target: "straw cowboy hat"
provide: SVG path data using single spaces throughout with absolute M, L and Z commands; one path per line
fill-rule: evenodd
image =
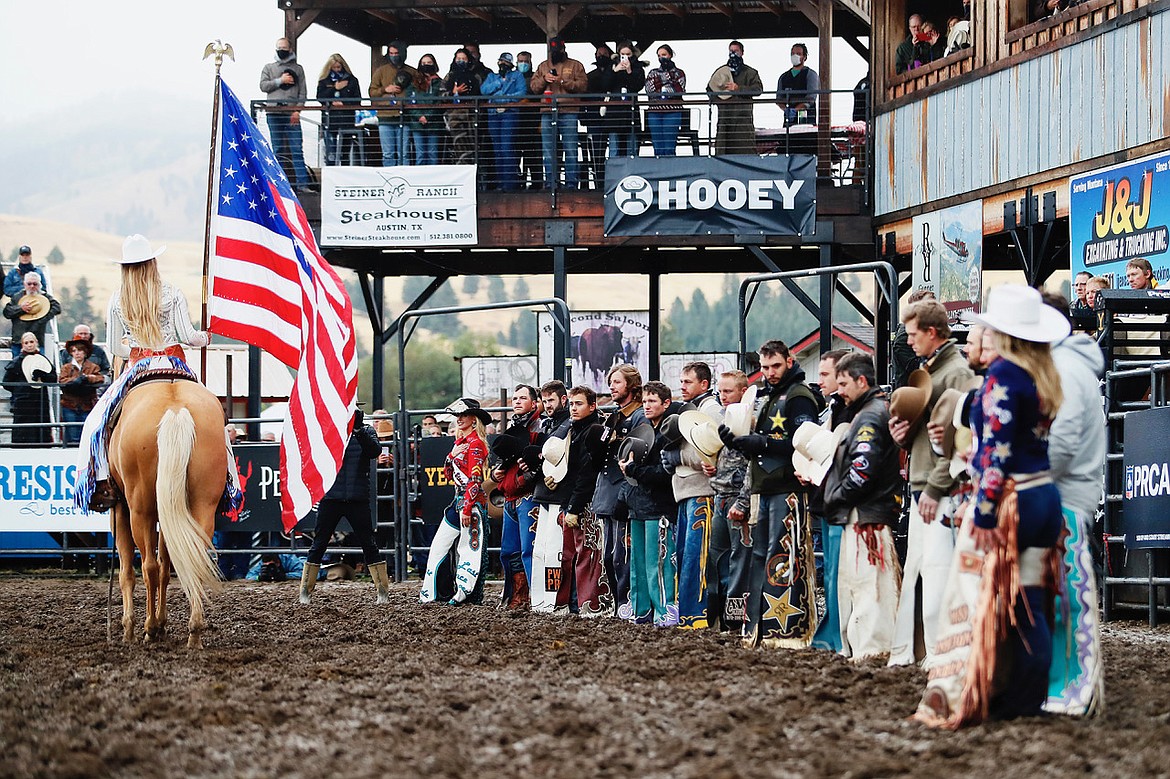
M 753 384 L 746 389 L 740 401 L 729 405 L 725 408 L 723 423 L 736 436 L 746 435 L 751 432 L 755 402 L 759 387 Z
M 712 466 L 716 465 L 717 458 L 724 445 L 718 434 L 716 423 L 706 413 L 696 410 L 689 410 L 684 412 L 679 416 L 678 423 L 679 429 L 683 437 L 696 451 L 704 462 Z
M 26 381 L 31 384 L 43 384 L 44 380 L 40 378 L 35 378 L 34 374 L 38 372 L 45 374 L 51 374 L 53 370 L 51 362 L 42 354 L 37 353 L 25 355 L 21 363 L 21 369 Z
M 819 486 L 832 466 L 834 453 L 849 425 L 843 422 L 832 431 L 811 421 L 805 421 L 797 430 L 793 438 L 794 451 L 792 459 L 796 475 Z
M 891 416 L 907 421 L 912 425 L 918 421 L 928 405 L 931 394 L 931 381 L 929 372 L 922 367 L 912 372 L 908 378 L 908 384 L 895 390 L 891 396 L 890 409 Z
M 490 414 L 481 408 L 479 402 L 470 398 L 460 398 L 454 403 L 448 406 L 444 411 L 456 417 L 469 414 L 474 416 L 485 425 L 491 424 L 493 420 Z
M 653 447 L 656 434 L 652 426 L 646 422 L 635 427 L 622 441 L 617 454 L 618 463 L 623 462 L 632 455 L 634 464 L 641 464 Z M 630 476 L 626 476 L 627 482 L 635 486 L 639 483 Z
M 949 470 L 952 478 L 957 478 L 966 468 L 966 462 L 962 457 L 971 450 L 973 435 L 967 422 L 965 413 L 970 392 L 966 390 L 947 389 L 939 398 L 931 415 L 930 421 L 944 426 L 944 435 L 941 447 L 941 456 L 949 461 Z M 978 377 L 972 381 L 971 389 L 976 388 L 980 381 Z
M 31 321 L 40 319 L 48 314 L 50 307 L 50 303 L 48 297 L 41 292 L 31 296 L 21 296 L 22 303 L 27 299 L 31 304 L 31 308 L 20 315 L 19 319 L 23 321 Z
M 127 237 L 124 241 L 122 249 L 122 258 L 113 260 L 118 264 L 125 265 L 138 264 L 156 258 L 166 251 L 166 245 L 160 246 L 156 249 L 151 247 L 150 242 L 147 238 L 139 234 L 135 234 Z
M 1054 343 L 1068 336 L 1071 330 L 1071 325 L 1062 313 L 1044 304 L 1039 291 L 1026 285 L 1009 284 L 993 288 L 987 310 L 980 314 L 968 315 L 971 321 L 997 331 L 1026 341 L 1040 343 Z
M 542 450 L 544 475 L 558 482 L 562 481 L 567 474 L 568 466 L 568 441 L 564 438 L 550 437 L 544 443 Z

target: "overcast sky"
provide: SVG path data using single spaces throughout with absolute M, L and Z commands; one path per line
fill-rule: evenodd
M 262 65 L 273 59 L 274 40 L 283 33 L 283 16 L 274 0 L 202 0 L 190 4 L 169 0 L 111 0 L 101 3 L 54 0 L 0 0 L 0 51 L 9 67 L 0 83 L 0 104 L 9 107 L 0 118 L 0 126 L 17 125 L 16 133 L 36 131 L 36 121 L 49 116 L 69 116 L 72 121 L 84 122 L 84 117 L 70 116 L 70 106 L 97 99 L 112 107 L 162 94 L 189 96 L 193 102 L 211 102 L 213 65 L 200 59 L 206 44 L 217 37 L 234 45 L 237 61 L 224 63 L 224 77 L 243 101 L 260 97 L 258 78 Z M 300 39 L 298 59 L 313 82 L 328 55 L 339 51 L 355 70 L 365 92 L 369 75 L 369 51 L 362 45 L 315 26 Z M 687 72 L 691 90 L 702 90 L 710 73 L 726 56 L 725 42 L 673 42 L 677 61 Z M 772 88 L 787 62 L 788 41 L 754 44 L 748 39 L 745 60 L 759 69 L 767 88 Z M 837 88 L 849 88 L 864 74 L 865 64 L 843 42 L 834 46 Z M 407 55 L 412 64 L 426 50 L 434 53 L 445 68 L 455 47 L 414 44 Z M 593 58 L 589 44 L 570 44 L 570 55 L 588 64 Z M 488 46 L 484 53 L 491 66 L 503 47 Z M 539 60 L 542 53 L 531 42 L 511 48 L 530 48 Z M 809 40 L 811 62 L 816 62 L 816 40 Z

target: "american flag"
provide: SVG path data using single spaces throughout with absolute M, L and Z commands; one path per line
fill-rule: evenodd
M 220 83 L 220 124 L 216 147 L 217 173 L 210 182 L 216 199 L 212 217 L 209 292 L 209 331 L 260 347 L 296 371 L 283 431 L 280 457 L 282 520 L 286 530 L 307 514 L 337 478 L 349 434 L 357 387 L 357 366 L 351 302 L 340 278 L 321 254 L 304 212 L 267 141 L 226 83 Z

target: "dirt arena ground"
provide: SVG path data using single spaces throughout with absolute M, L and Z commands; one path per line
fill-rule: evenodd
M 186 603 L 172 584 L 171 639 L 163 644 L 106 644 L 106 581 L 5 576 L 0 578 L 0 777 L 372 777 L 395 776 L 488 777 L 680 777 L 1107 776 L 1170 776 L 1170 630 L 1116 622 L 1105 629 L 1108 711 L 1090 722 L 1060 718 L 995 724 L 959 733 L 933 733 L 909 721 L 925 678 L 918 670 L 857 667 L 827 653 L 747 651 L 727 636 L 637 628 L 618 622 L 503 614 L 491 607 L 419 607 L 416 584 L 395 585 L 390 607 L 375 607 L 368 582 L 322 582 L 310 608 L 295 605 L 295 583 L 231 583 L 214 601 L 203 653 L 185 650 Z

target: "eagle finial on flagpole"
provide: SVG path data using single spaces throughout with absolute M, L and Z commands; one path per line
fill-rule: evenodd
M 219 38 L 207 44 L 204 52 L 203 59 L 205 60 L 210 56 L 214 54 L 215 58 L 214 64 L 218 72 L 222 64 L 224 54 L 234 62 L 234 50 L 230 44 L 221 42 Z

